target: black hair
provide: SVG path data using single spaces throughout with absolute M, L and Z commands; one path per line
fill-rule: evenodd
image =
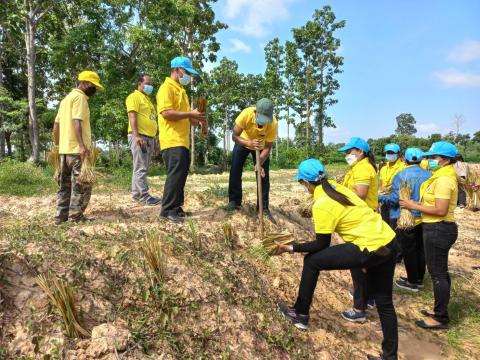
M 420 164 L 421 161 L 410 161 L 406 160 L 406 164 L 409 165 L 413 165 Z M 415 156 L 414 158 L 416 158 Z
M 457 158 L 455 156 L 455 158 L 443 156 L 439 156 L 443 159 L 447 159 L 449 160 L 449 164 L 451 165 L 457 162 Z
M 345 194 L 341 193 L 334 189 L 328 181 L 328 177 L 324 176 L 319 180 L 310 182 L 312 185 L 317 186 L 321 185 L 325 193 L 332 199 L 336 201 L 345 206 L 352 206 L 354 205 L 351 201 Z
M 366 154 L 367 157 L 369 162 L 373 167 L 376 173 L 377 171 L 378 173 L 378 168 L 377 168 L 375 159 L 374 155 L 372 151 L 368 151 Z
M 458 153 L 455 157 L 456 161 L 460 161 L 464 162 L 465 161 L 462 155 L 463 154 Z
M 150 76 L 150 75 L 146 73 L 143 73 L 139 74 L 139 75 L 137 79 L 137 84 L 139 84 L 143 83 L 145 76 Z

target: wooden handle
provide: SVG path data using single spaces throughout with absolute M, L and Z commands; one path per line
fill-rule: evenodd
M 263 201 L 262 182 L 261 173 L 260 168 L 261 170 L 260 155 L 260 150 L 256 150 L 256 166 L 257 172 L 256 170 L 257 180 L 257 201 L 259 208 L 259 213 L 260 231 L 261 237 L 263 240 L 264 234 L 263 210 Z

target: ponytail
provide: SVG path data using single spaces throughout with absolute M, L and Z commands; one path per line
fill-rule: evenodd
M 354 205 L 351 201 L 345 194 L 341 193 L 334 189 L 330 183 L 329 184 L 328 179 L 325 175 L 321 174 L 319 180 L 311 182 L 312 185 L 317 186 L 321 185 L 323 190 L 326 194 L 328 196 L 332 199 L 345 206 L 354 206 Z
M 378 168 L 377 168 L 375 159 L 374 155 L 372 151 L 369 151 L 366 155 L 368 158 L 369 163 L 372 165 L 376 173 L 377 171 L 378 173 Z

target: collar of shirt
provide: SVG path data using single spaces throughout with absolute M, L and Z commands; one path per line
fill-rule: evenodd
M 165 82 L 167 84 L 176 88 L 177 90 L 181 92 L 185 90 L 182 85 L 174 80 L 170 77 L 166 77 Z
M 72 91 L 72 92 L 76 92 L 84 96 L 88 102 L 89 98 L 82 90 L 81 90 L 77 88 L 74 88 Z

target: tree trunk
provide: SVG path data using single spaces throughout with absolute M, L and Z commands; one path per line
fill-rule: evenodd
M 31 147 L 32 147 L 31 160 L 37 164 L 39 161 L 39 153 L 40 149 L 39 132 L 36 103 L 36 96 L 35 92 L 36 88 L 36 77 L 35 66 L 36 58 L 35 37 L 36 25 L 34 17 L 34 12 L 30 5 L 29 1 L 25 0 L 26 9 L 28 9 L 28 13 L 25 18 L 26 28 L 25 38 L 27 59 L 28 92 L 29 122 L 29 132 Z
M 7 150 L 7 156 L 10 157 L 12 156 L 12 151 L 11 138 L 11 134 L 10 132 L 6 132 L 5 135 L 5 139 Z
M 3 87 L 3 60 L 2 62 L 3 56 L 3 26 L 0 26 L 0 88 Z M 4 158 L 5 156 L 5 133 L 2 129 L 3 124 L 3 120 L 0 115 L 0 160 Z
M 224 123 L 224 159 L 224 163 L 226 166 L 227 160 L 227 119 L 227 109 L 224 109 L 225 114 Z
M 309 154 L 309 140 L 310 134 L 309 130 L 310 120 L 310 108 L 309 95 L 307 95 L 306 102 L 306 119 L 305 123 L 306 127 L 306 149 L 307 157 Z
M 290 122 L 289 111 L 289 107 L 287 107 L 287 141 L 286 146 L 287 144 L 287 151 L 289 148 L 289 126 Z

